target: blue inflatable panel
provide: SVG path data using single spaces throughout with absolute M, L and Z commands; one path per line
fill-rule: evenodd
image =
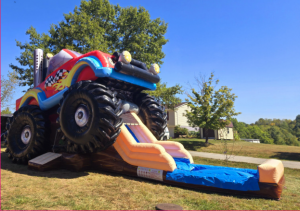
M 173 172 L 167 172 L 166 176 L 166 180 L 198 185 L 210 186 L 218 188 L 234 190 L 243 191 L 259 191 L 259 177 L 258 170 L 227 167 L 206 165 L 195 164 L 191 164 L 188 159 L 182 158 L 174 158 L 176 163 L 177 167 Z
M 93 56 L 89 56 L 91 57 L 85 57 L 80 59 L 77 63 L 81 62 L 82 61 L 89 63 L 88 64 L 92 69 L 97 77 L 110 77 L 119 80 L 127 82 L 133 84 L 152 90 L 156 90 L 156 84 L 148 81 L 143 80 L 143 79 L 117 72 L 113 68 L 103 67 L 100 61 L 97 57 Z M 73 78 L 72 83 L 73 84 L 76 82 L 77 78 L 80 73 L 87 65 L 82 65 L 76 72 Z

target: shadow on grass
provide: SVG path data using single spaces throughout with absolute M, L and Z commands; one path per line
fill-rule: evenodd
M 182 144 L 185 148 L 187 150 L 197 151 L 197 149 L 201 149 L 201 148 L 210 146 L 211 145 L 215 145 L 211 143 L 206 144 L 205 142 L 201 141 L 193 141 L 183 140 L 185 141 L 181 140 L 175 140 L 178 142 Z
M 14 163 L 7 157 L 7 153 L 3 152 L 1 152 L 1 170 L 5 170 L 19 174 L 21 174 L 38 177 L 58 178 L 63 179 L 71 179 L 78 178 L 83 176 L 87 176 L 89 174 L 86 172 L 71 172 L 67 170 L 54 170 L 43 172 L 29 170 L 27 165 L 22 165 Z M 4 179 L 3 176 L 2 179 Z
M 300 153 L 290 152 L 276 152 L 276 154 L 272 156 L 269 156 L 272 158 L 285 160 L 296 161 L 300 161 Z

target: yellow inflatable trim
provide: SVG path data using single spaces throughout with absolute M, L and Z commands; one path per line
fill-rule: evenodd
M 38 93 L 42 92 L 41 90 L 37 89 L 33 89 L 26 92 L 26 93 L 22 98 L 21 103 L 20 101 L 20 106 L 18 107 L 20 107 L 25 103 L 27 99 L 31 98 L 35 98 L 38 103 L 39 103 L 37 95 Z

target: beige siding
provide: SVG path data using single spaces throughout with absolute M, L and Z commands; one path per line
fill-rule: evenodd
M 174 112 L 175 111 L 171 110 L 166 111 L 169 113 L 169 120 L 167 122 L 168 125 L 171 126 L 175 126 L 175 117 Z
M 233 132 L 233 128 L 222 128 L 224 129 L 219 129 L 218 132 L 218 137 L 216 138 L 221 139 L 234 139 Z
M 168 126 L 170 137 L 171 139 L 171 137 L 174 138 L 174 127 L 170 127 Z
M 186 114 L 186 110 L 190 111 L 190 109 L 187 105 L 186 103 L 185 105 L 183 105 L 179 107 L 175 110 L 175 125 L 185 126 L 189 126 L 189 123 L 188 125 L 187 119 L 185 115 Z
M 169 115 L 169 120 L 167 120 L 167 126 L 169 130 L 170 136 L 170 138 L 173 138 L 174 136 L 175 118 L 174 112 L 175 111 L 171 110 L 168 109 L 167 111 Z
M 203 128 L 200 128 L 200 138 L 204 139 L 203 138 Z

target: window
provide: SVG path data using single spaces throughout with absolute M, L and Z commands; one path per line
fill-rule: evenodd
M 227 130 L 228 135 L 230 132 L 228 127 Z
M 82 56 L 80 55 L 84 55 L 83 54 L 76 52 L 72 50 L 68 50 L 71 52 L 77 57 Z
M 60 52 L 51 58 L 49 62 L 49 66 L 47 72 L 47 76 L 57 69 L 58 68 L 70 60 L 74 58 L 67 52 L 63 50 L 60 51 Z
M 79 53 L 71 50 L 65 49 L 64 49 L 50 59 L 49 64 L 48 70 L 47 72 L 47 76 L 57 69 L 58 68 L 70 60 L 73 59 L 73 56 L 77 56 L 75 58 L 80 56 L 83 55 Z

